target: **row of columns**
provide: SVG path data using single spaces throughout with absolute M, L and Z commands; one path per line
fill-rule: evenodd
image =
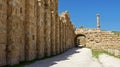
M 62 44 L 64 50 L 68 49 L 74 46 L 74 39 L 75 35 L 74 32 L 75 28 L 73 24 L 72 24 L 70 20 L 70 16 L 68 11 L 63 12 L 60 16 L 61 24 L 62 24 L 61 27 L 62 34 L 61 32 L 62 37 L 61 40 L 62 38 L 62 42 L 63 46 Z
M 17 64 L 24 61 L 30 61 L 34 59 L 39 59 L 50 56 L 56 55 L 61 53 L 68 49 L 73 47 L 74 45 L 74 26 L 70 21 L 70 17 L 68 12 L 65 12 L 59 16 L 58 13 L 58 0 L 0 0 L 0 40 L 0 66 L 11 65 Z

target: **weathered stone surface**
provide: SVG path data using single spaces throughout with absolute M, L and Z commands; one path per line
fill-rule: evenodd
M 37 40 L 36 36 L 37 30 L 37 25 L 36 18 L 37 20 L 36 16 L 37 17 L 36 13 L 37 15 L 36 11 L 37 5 L 36 7 L 37 3 L 36 5 L 37 1 L 38 0 L 25 0 L 25 7 L 26 5 L 25 10 L 26 8 L 25 13 L 25 20 L 26 18 L 25 23 L 25 40 L 26 38 L 25 43 L 26 41 L 25 49 L 26 53 L 25 51 L 26 56 L 26 60 L 30 61 L 31 60 L 35 59 L 36 57 L 36 38 Z
M 46 43 L 45 48 L 45 54 L 46 56 L 50 56 L 51 54 L 51 9 L 50 8 L 51 4 L 51 0 L 45 0 L 45 18 L 46 16 L 45 21 L 45 32 L 46 30 L 45 35 L 46 36 L 45 43 Z
M 50 56 L 54 55 L 59 54 L 70 48 L 72 48 L 74 43 L 74 35 L 75 37 L 74 30 L 74 26 L 70 21 L 70 17 L 68 13 L 69 12 L 65 12 L 60 16 L 58 16 L 58 0 L 0 0 L 0 66 L 9 65 L 13 65 L 23 61 L 31 61 L 31 60 L 39 58 L 39 59 L 44 57 L 46 56 Z
M 6 52 L 7 38 L 7 19 L 6 21 L 7 17 L 7 0 L 0 0 L 0 66 L 6 65 Z
M 62 37 L 62 43 L 63 43 L 62 48 L 63 50 L 62 51 L 65 51 L 65 50 L 70 48 L 73 47 L 74 38 L 73 37 L 74 37 L 75 34 L 73 32 L 74 32 L 74 27 L 73 27 L 73 24 L 70 22 L 70 16 L 69 13 L 66 11 L 61 14 L 60 17 L 63 25 L 62 25 L 62 30 L 61 31 L 63 32 L 61 33 L 63 37 Z M 70 36 L 72 36 L 70 37 Z M 73 38 L 73 39 L 72 38 Z
M 19 7 L 20 15 L 19 13 L 20 17 L 20 22 L 18 23 L 22 23 L 20 25 L 20 31 L 19 29 L 20 37 L 20 62 L 25 61 L 25 25 L 24 27 L 25 23 L 25 0 L 21 0 L 23 1 L 19 0 L 20 4 L 20 9 Z
M 82 28 L 78 28 L 78 30 L 77 28 L 75 32 L 77 36 L 78 35 L 81 34 L 86 36 L 86 47 L 93 48 L 91 49 L 103 50 L 107 50 L 108 48 L 108 52 L 112 54 L 119 55 L 120 47 L 120 40 L 119 42 L 120 37 L 115 35 L 114 33 L 107 31 L 101 31 L 97 29 L 90 29 Z
M 8 5 L 8 17 L 7 15 L 8 21 L 7 25 L 8 29 L 7 27 L 8 31 L 8 35 L 7 33 L 8 37 L 7 40 L 8 38 L 7 49 L 8 53 L 7 54 L 7 61 L 8 59 L 7 64 L 11 65 L 19 63 L 20 61 L 24 61 L 24 14 L 25 10 L 24 12 L 25 6 L 24 0 L 20 1 L 21 0 L 16 1 L 18 0 L 9 0 L 8 3 L 7 7 Z
M 42 1 L 38 1 L 37 8 L 37 54 L 38 58 L 43 58 L 45 54 L 44 55 L 45 49 L 45 15 L 44 17 L 45 13 L 45 5 L 43 4 L 45 4 L 44 0 L 40 0 Z
M 59 49 L 61 54 L 62 51 L 63 39 L 62 37 L 63 35 L 62 29 L 63 31 L 62 27 L 63 28 L 62 26 L 63 22 L 62 23 L 62 18 L 60 16 L 60 23 L 59 21 L 60 25 L 60 46 Z
M 56 37 L 57 41 L 56 44 L 57 42 L 56 46 L 57 44 L 57 51 L 56 49 L 57 52 L 55 53 L 59 54 L 60 52 L 59 48 L 60 46 L 60 31 L 59 22 L 60 24 L 59 20 L 59 16 L 57 16 L 57 20 L 56 27 L 57 31 L 56 29 L 57 34 L 56 32 L 57 36 L 56 34 L 57 39 Z
M 55 0 L 51 0 L 51 23 L 52 21 L 51 25 L 51 29 L 52 27 L 51 32 L 52 30 L 51 35 L 51 43 L 52 47 L 51 45 L 51 51 L 52 55 L 56 55 L 56 22 L 57 24 L 56 20 L 56 16 L 55 15 L 59 13 L 57 13 L 57 9 L 56 5 L 57 7 L 56 3 L 59 1 Z

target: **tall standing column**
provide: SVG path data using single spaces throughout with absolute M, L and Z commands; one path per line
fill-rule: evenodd
M 50 11 L 51 7 L 50 9 L 51 5 L 51 0 L 45 0 L 45 26 L 46 34 L 45 32 L 46 37 L 45 42 L 46 42 L 45 49 L 45 54 L 46 56 L 50 56 L 51 54 L 51 9 Z
M 0 0 L 0 67 L 4 65 L 6 65 L 6 52 L 7 38 L 7 0 Z
M 59 44 L 58 39 L 58 34 L 59 36 L 58 29 L 58 0 L 54 0 L 55 6 L 54 5 L 55 11 L 55 40 L 56 38 L 55 44 L 56 48 L 55 52 L 57 55 L 58 47 L 58 42 Z
M 55 44 L 56 46 L 55 41 L 55 22 L 54 11 L 52 11 L 52 16 L 51 14 L 52 19 L 51 17 L 52 22 L 51 26 L 52 26 L 51 32 L 52 30 L 51 34 L 52 32 L 51 39 L 52 37 L 51 44 L 51 51 L 52 55 L 55 55 Z
M 20 62 L 25 61 L 25 0 L 21 0 L 23 1 L 20 1 L 20 9 L 19 7 L 20 11 L 20 15 L 19 13 L 20 17 L 20 23 L 19 21 L 20 25 L 20 31 L 19 29 L 20 36 Z
M 25 54 L 26 58 L 27 62 L 28 61 L 32 60 L 36 58 L 36 51 L 37 53 L 36 48 L 36 41 L 37 37 L 36 39 L 37 29 L 36 15 L 36 10 L 37 0 L 25 0 L 25 44 L 26 42 L 25 48 L 25 52 L 26 56 Z
M 54 0 L 50 0 L 52 1 L 51 4 L 52 4 L 51 7 L 51 22 L 52 20 L 51 27 L 52 27 L 51 32 L 52 30 L 51 35 L 51 39 L 52 37 L 51 43 L 52 47 L 51 45 L 51 51 L 52 55 L 55 55 L 56 53 L 56 20 L 55 13 L 56 15 L 55 2 L 57 1 Z
M 65 26 L 63 20 L 61 26 L 62 24 L 61 28 L 62 26 L 61 33 L 62 33 L 61 38 L 62 42 L 61 47 L 61 52 L 65 51 L 64 50 L 64 38 L 65 32 L 64 34 Z
M 8 35 L 7 40 L 7 61 L 8 59 L 7 63 L 10 65 L 16 64 L 20 62 L 20 61 L 24 61 L 24 8 L 25 4 L 24 0 L 20 1 L 20 0 L 19 1 L 15 0 L 8 0 L 7 4 L 8 2 L 8 13 L 7 20 L 8 18 L 7 28 L 8 26 L 7 31 L 7 37 Z
M 100 14 L 96 14 L 97 20 L 97 29 L 100 30 Z
M 60 43 L 59 48 L 60 54 L 62 52 L 61 48 L 62 44 L 62 39 L 63 41 L 62 36 L 62 27 L 63 29 L 62 24 L 62 20 L 61 15 L 59 21 L 60 33 Z
M 57 43 L 56 46 L 57 46 L 56 50 L 57 52 L 55 53 L 59 54 L 59 48 L 60 42 L 59 35 L 60 37 L 59 25 L 59 17 L 57 15 L 57 21 L 56 26 L 57 32 L 56 30 L 57 34 L 56 32 L 57 39 L 56 37 L 57 41 L 56 39 Z
M 45 42 L 45 31 L 44 33 L 45 27 L 45 20 L 44 22 L 45 16 L 44 18 L 45 11 L 44 13 L 45 9 L 45 5 L 44 7 L 45 1 L 43 0 L 38 0 L 37 9 L 37 57 L 39 58 L 43 58 L 44 56 Z
M 63 23 L 63 44 L 62 45 L 64 46 L 62 48 L 64 52 L 66 50 L 66 31 L 67 31 L 66 28 L 67 26 L 66 26 L 66 23 Z M 67 33 L 69 33 L 67 32 Z M 69 35 L 67 34 L 67 35 Z

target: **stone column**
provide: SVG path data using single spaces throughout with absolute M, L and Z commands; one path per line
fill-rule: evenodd
M 63 32 L 64 27 L 63 23 L 64 24 L 62 20 L 61 25 L 61 52 L 63 52 L 63 48 L 64 44 L 63 39 L 64 41 L 63 35 L 64 37 L 64 30 Z
M 74 34 L 74 26 L 71 21 L 70 27 L 71 37 L 71 47 L 74 47 L 74 37 L 75 39 Z
M 97 29 L 100 30 L 100 14 L 96 14 L 97 20 Z
M 62 38 L 63 36 L 62 42 L 63 40 L 62 47 L 62 52 L 65 51 L 66 40 L 65 42 L 66 38 L 66 24 L 64 23 L 64 19 L 63 21 L 63 33 Z
M 60 52 L 59 49 L 60 41 L 59 37 L 60 39 L 59 35 L 60 37 L 59 25 L 59 18 L 57 14 L 57 25 L 56 23 L 57 28 L 56 26 L 57 32 L 56 30 L 57 34 L 57 54 L 61 53 Z
M 52 33 L 51 31 L 52 36 L 51 34 L 52 41 L 50 42 L 52 42 L 51 51 L 52 55 L 56 55 L 56 19 L 55 15 L 56 15 L 55 2 L 57 1 L 54 0 L 50 0 L 52 1 L 51 4 L 52 4 L 51 7 L 51 15 L 52 13 L 51 18 L 52 24 L 51 22 L 52 30 L 51 28 Z
M 75 44 L 74 40 L 75 36 L 74 24 L 71 24 L 71 28 L 72 30 L 71 31 L 72 35 L 72 39 L 71 37 L 72 41 L 72 47 L 76 46 L 75 45 L 74 42 Z
M 62 30 L 63 26 L 62 25 L 62 17 L 60 15 L 60 44 L 59 49 L 61 54 L 62 50 L 61 46 L 62 48 L 62 33 L 63 35 Z
M 51 31 L 52 35 L 51 34 L 52 41 L 50 42 L 52 42 L 51 46 L 52 44 L 51 49 L 52 56 L 53 55 L 55 55 L 55 44 L 56 46 L 55 41 L 55 22 L 54 11 L 52 11 L 52 16 L 51 21 L 52 19 L 52 25 L 51 23 L 52 29 L 51 28 L 52 33 Z
M 51 0 L 45 0 L 45 27 L 46 33 L 45 34 L 46 38 L 45 43 L 46 41 L 45 50 L 45 54 L 46 56 L 50 56 L 51 54 L 51 7 L 50 9 L 51 5 Z
M 37 24 L 36 20 L 37 16 L 36 13 L 36 9 L 37 5 L 36 7 L 37 3 L 37 0 L 25 0 L 25 20 L 26 18 L 25 25 L 25 34 L 26 32 L 25 37 L 26 40 L 24 41 L 26 42 L 25 49 L 25 55 L 26 53 L 25 57 L 26 55 L 26 60 L 28 61 L 32 60 L 36 58 L 36 41 L 37 37 L 36 39 L 37 29 Z
M 8 14 L 7 18 L 9 23 L 7 25 L 8 29 L 7 27 L 7 33 L 8 31 L 7 36 L 8 34 L 7 40 L 8 44 L 7 42 L 7 62 L 9 65 L 13 65 L 19 63 L 20 61 L 24 61 L 24 4 L 25 6 L 24 0 L 20 1 L 14 0 L 8 0 L 8 8 L 7 12 L 8 10 Z
M 69 38 L 68 40 L 68 35 L 67 34 L 69 34 L 68 26 L 67 22 L 65 22 L 66 24 L 66 30 L 65 28 L 66 32 L 65 36 L 66 34 L 65 38 L 66 38 L 65 41 L 66 39 L 65 50 L 67 50 L 69 45 L 68 42 Z
M 61 20 L 61 52 L 65 51 L 66 41 L 66 23 L 64 22 L 66 22 L 64 13 L 63 12 L 60 16 Z
M 44 0 L 39 0 L 37 6 L 37 57 L 39 58 L 43 58 L 44 57 L 44 53 L 45 49 L 44 51 L 45 47 L 45 31 L 44 33 L 45 27 L 45 15 L 44 17 L 45 13 L 44 10 L 45 12 L 45 4 L 44 6 L 45 2 Z
M 6 65 L 6 52 L 7 38 L 7 0 L 0 0 L 0 67 Z
M 20 62 L 25 61 L 25 0 L 21 0 L 23 1 L 18 1 L 20 2 L 19 6 L 20 6 L 18 10 L 19 12 L 20 10 L 20 15 L 19 13 L 20 19 L 20 23 L 19 21 L 20 25 L 20 31 L 19 29 L 20 37 Z
M 62 40 L 62 21 L 60 16 L 59 27 L 60 25 L 60 44 L 59 49 L 61 54 L 61 50 Z

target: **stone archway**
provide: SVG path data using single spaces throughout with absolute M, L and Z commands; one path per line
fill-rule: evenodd
M 77 36 L 76 34 L 75 41 L 75 45 L 78 46 L 86 46 L 86 36 L 83 34 L 78 34 Z

